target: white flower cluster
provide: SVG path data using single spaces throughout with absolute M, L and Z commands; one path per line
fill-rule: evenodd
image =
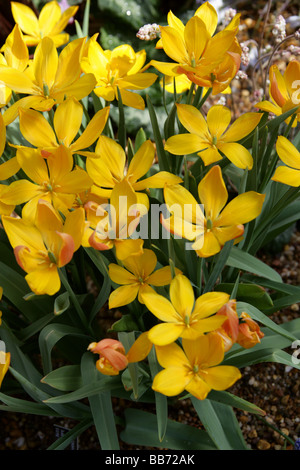
M 289 45 L 287 49 L 288 49 L 288 51 L 294 55 L 300 55 L 300 46 L 290 45 Z
M 246 68 L 249 64 L 250 60 L 249 52 L 249 48 L 245 43 L 241 43 L 240 45 L 242 50 L 241 58 L 241 62 Z
M 235 9 L 231 8 L 227 8 L 224 13 L 223 23 L 226 27 L 228 25 L 237 13 L 237 11 Z
M 276 19 L 274 27 L 272 31 L 273 36 L 275 36 L 277 44 L 278 43 L 279 43 L 285 39 L 286 35 L 286 22 L 283 16 L 281 15 L 279 15 Z
M 298 29 L 295 33 L 295 37 L 296 39 L 300 39 L 300 29 Z
M 155 23 L 151 24 L 147 24 L 141 27 L 137 33 L 136 35 L 139 39 L 148 41 L 151 40 L 161 37 L 159 25 Z
M 239 70 L 236 75 L 235 78 L 236 79 L 247 79 L 248 77 L 247 73 L 241 70 Z

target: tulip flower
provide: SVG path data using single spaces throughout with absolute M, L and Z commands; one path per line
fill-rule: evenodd
M 46 156 L 61 145 L 63 145 L 70 150 L 72 154 L 76 153 L 80 154 L 80 151 L 89 147 L 93 144 L 103 131 L 109 115 L 109 106 L 98 111 L 89 122 L 80 136 L 76 138 L 80 129 L 82 123 L 83 111 L 83 107 L 76 98 L 70 97 L 60 104 L 54 113 L 53 122 L 53 129 L 42 113 L 31 109 L 19 109 L 19 120 L 20 130 L 24 138 L 33 146 L 41 149 L 42 156 Z M 85 152 L 85 156 L 89 156 L 89 152 Z M 14 146 L 18 148 L 23 146 Z
M 276 149 L 279 156 L 282 161 L 285 165 L 282 165 L 277 167 L 273 176 L 271 179 L 275 181 L 295 187 L 300 187 L 300 153 L 297 149 L 287 138 L 283 136 L 279 136 L 276 143 Z
M 153 163 L 155 156 L 155 148 L 152 142 L 148 140 L 143 143 L 132 158 L 128 166 L 126 164 L 126 155 L 122 147 L 112 139 L 102 135 L 98 139 L 94 154 L 99 158 L 89 158 L 86 163 L 86 168 L 96 187 L 98 187 L 97 194 L 105 198 L 109 198 L 115 185 L 123 181 L 128 181 L 137 195 L 139 204 L 144 205 L 148 210 L 149 204 L 148 196 L 140 191 L 150 188 L 162 188 L 167 184 L 176 184 L 182 182 L 181 178 L 171 173 L 164 171 L 159 172 L 152 176 L 142 179 L 150 169 Z M 85 156 L 85 151 L 80 153 Z
M 222 175 L 220 166 L 214 166 L 199 183 L 198 188 L 198 193 L 200 201 L 204 208 L 205 216 L 202 212 L 199 205 L 190 192 L 180 185 L 174 185 L 165 188 L 164 193 L 165 203 L 172 214 L 172 207 L 181 208 L 179 217 L 175 212 L 169 219 L 162 218 L 162 223 L 164 227 L 172 233 L 177 234 L 188 240 L 194 241 L 192 247 L 200 257 L 209 257 L 219 252 L 227 241 L 236 239 L 242 236 L 244 232 L 244 224 L 254 219 L 260 214 L 264 200 L 265 195 L 251 191 L 238 195 L 226 205 L 228 198 L 228 193 Z
M 224 355 L 224 348 L 222 340 L 219 336 L 213 333 L 200 336 L 196 339 L 192 340 L 184 338 L 182 341 L 182 348 L 175 343 L 170 344 L 166 346 L 155 346 L 158 361 L 163 368 L 154 378 L 152 388 L 156 391 L 168 396 L 177 396 L 185 390 L 200 400 L 204 400 L 211 390 L 225 390 L 233 385 L 237 380 L 241 378 L 241 373 L 236 367 L 218 365 L 223 361 Z
M 16 2 L 11 2 L 11 9 L 14 20 L 25 34 L 24 39 L 28 46 L 36 46 L 45 37 L 50 37 L 53 41 L 56 47 L 62 46 L 69 41 L 69 34 L 65 33 L 62 33 L 69 21 L 76 13 L 79 7 L 77 6 L 71 6 L 63 12 L 62 11 L 57 1 L 50 1 L 45 4 L 41 10 L 38 19 L 35 13 L 31 8 L 24 4 Z
M 243 312 L 241 315 L 237 339 L 237 343 L 244 348 L 248 349 L 253 347 L 258 343 L 260 343 L 260 339 L 264 337 L 264 333 L 261 331 L 259 326 L 247 313 Z
M 289 62 L 283 75 L 280 72 L 277 65 L 271 65 L 269 73 L 270 84 L 269 89 L 270 97 L 273 103 L 265 100 L 256 104 L 255 107 L 263 111 L 270 112 L 278 116 L 294 108 L 298 105 L 300 105 L 300 62 L 296 60 Z M 295 128 L 300 120 L 300 106 L 298 107 L 296 118 L 291 126 Z M 289 117 L 286 121 L 287 125 L 289 123 L 292 117 Z
M 44 199 L 52 203 L 55 209 L 59 210 L 65 214 L 72 206 L 77 193 L 89 189 L 92 185 L 92 180 L 84 170 L 78 167 L 73 171 L 73 159 L 70 151 L 61 144 L 54 152 L 49 155 L 46 161 L 42 157 L 36 149 L 23 147 L 18 149 L 16 158 L 21 168 L 31 181 L 27 179 L 20 179 L 11 183 L 3 193 L 1 197 L 1 202 L 7 204 L 19 204 L 26 203 L 23 209 L 23 216 L 34 219 L 37 206 L 39 199 Z
M 9 352 L 0 351 L 0 389 L 5 375 L 9 368 L 10 364 L 11 356 Z
M 145 109 L 145 103 L 141 95 L 130 90 L 143 90 L 153 84 L 157 78 L 157 75 L 152 73 L 144 73 L 141 71 L 146 59 L 146 54 L 145 49 L 136 53 L 130 45 L 125 44 L 119 46 L 112 50 L 103 50 L 97 40 L 97 35 L 94 35 L 88 43 L 88 49 L 85 57 L 82 58 L 81 64 L 82 70 L 86 73 L 93 73 L 97 82 L 94 89 L 96 95 L 103 98 L 107 101 L 112 101 L 118 98 L 117 88 L 119 88 L 123 104 L 138 109 Z
M 215 315 L 221 315 L 227 317 L 220 328 L 216 330 L 216 333 L 220 335 L 223 340 L 224 344 L 224 349 L 226 353 L 237 340 L 239 332 L 239 319 L 238 315 L 236 311 L 236 300 L 232 299 L 224 305 Z
M 130 303 L 138 296 L 139 302 L 143 303 L 141 294 L 150 290 L 154 292 L 150 286 L 164 286 L 170 284 L 172 277 L 171 268 L 168 266 L 155 270 L 157 263 L 157 258 L 154 252 L 148 249 L 144 249 L 142 253 L 136 256 L 126 258 L 123 262 L 123 267 L 113 263 L 109 264 L 109 275 L 112 281 L 121 285 L 110 294 L 109 301 L 109 308 L 116 308 Z M 177 268 L 177 273 L 181 272 Z
M 198 109 L 191 105 L 177 104 L 178 118 L 183 125 L 190 133 L 175 135 L 169 138 L 166 142 L 165 149 L 175 155 L 180 155 L 191 154 L 196 152 L 202 159 L 206 166 L 216 162 L 223 158 L 223 154 L 236 166 L 243 169 L 247 168 L 251 169 L 253 165 L 253 159 L 250 153 L 247 149 L 237 142 L 251 133 L 258 124 L 262 116 L 260 113 L 246 113 L 241 116 L 229 127 L 231 120 L 231 112 L 227 107 L 220 105 L 212 106 L 208 111 L 206 120 Z
M 168 15 L 168 26 L 164 27 L 160 26 L 161 38 L 156 47 L 162 47 L 164 51 L 174 62 L 161 62 L 154 60 L 150 61 L 147 67 L 151 65 L 164 74 L 170 76 L 175 76 L 179 74 L 185 73 L 190 80 L 200 86 L 208 86 L 213 88 L 213 95 L 226 89 L 229 83 L 236 74 L 239 67 L 241 50 L 236 40 L 236 35 L 238 30 L 239 16 L 238 14 L 227 27 L 223 30 L 214 35 L 218 21 L 217 13 L 213 7 L 206 1 L 195 13 L 185 26 L 171 11 Z M 218 75 L 225 75 L 226 79 L 219 77 L 217 89 L 215 89 L 214 81 Z M 223 86 L 220 85 L 223 80 Z
M 148 338 L 153 344 L 161 346 L 176 341 L 179 337 L 190 339 L 194 339 L 207 332 L 212 331 L 220 327 L 227 317 L 214 315 L 229 299 L 229 295 L 225 293 L 219 292 L 206 293 L 196 299 L 195 298 L 192 286 L 188 278 L 181 274 L 177 274 L 171 282 L 170 287 L 170 300 L 163 296 L 151 291 L 141 291 L 140 295 L 141 299 L 146 306 L 157 318 L 163 322 L 156 325 L 148 331 Z
M 110 338 L 106 338 L 98 342 L 99 343 L 93 342 L 88 346 L 88 350 L 96 354 L 99 354 L 100 358 L 97 360 L 96 365 L 97 369 L 104 375 L 118 375 L 120 371 L 126 368 L 128 364 L 128 360 L 127 360 L 124 347 L 121 342 Z
M 70 42 L 62 51 L 59 56 L 54 43 L 50 37 L 44 37 L 36 48 L 32 62 L 28 68 L 23 72 L 7 66 L 0 66 L 0 85 L 4 85 L 16 92 L 27 95 L 19 100 L 6 110 L 7 121 L 11 122 L 17 117 L 19 108 L 31 108 L 41 111 L 47 111 L 51 109 L 54 104 L 61 103 L 67 97 L 72 96 L 78 100 L 80 100 L 89 94 L 93 89 L 95 85 L 95 77 L 91 74 L 83 74 L 80 65 L 80 60 L 85 41 L 85 38 L 76 39 Z
M 70 262 L 75 251 L 80 247 L 82 239 L 84 227 L 84 213 L 83 209 L 78 209 L 67 214 L 64 223 L 58 214 L 47 201 L 40 200 L 37 206 L 36 217 L 34 225 L 24 218 L 19 218 L 4 216 L 2 218 L 2 223 L 11 245 L 12 245 L 16 259 L 21 268 L 27 273 L 25 278 L 31 290 L 38 295 L 53 295 L 60 290 L 61 283 L 58 270 Z
M 123 180 L 115 186 L 111 193 L 110 202 L 109 207 L 106 204 L 100 205 L 91 201 L 85 205 L 86 215 L 87 220 L 82 244 L 87 247 L 90 246 L 97 250 L 103 251 L 115 248 L 117 260 L 123 260 L 129 256 L 134 256 L 143 253 L 143 240 L 130 238 L 133 235 L 140 220 L 139 206 L 136 194 L 127 180 Z

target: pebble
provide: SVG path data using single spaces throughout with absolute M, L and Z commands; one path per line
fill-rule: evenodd
M 269 442 L 263 439 L 260 439 L 257 444 L 257 448 L 260 450 L 266 450 L 270 449 L 271 445 Z

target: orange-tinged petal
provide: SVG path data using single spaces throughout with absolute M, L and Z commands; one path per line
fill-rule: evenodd
M 217 223 L 218 227 L 231 225 L 244 224 L 256 218 L 260 214 L 265 197 L 265 194 L 260 194 L 253 191 L 248 192 L 244 193 L 237 196 L 226 205 L 219 218 Z
M 210 292 L 202 295 L 196 299 L 195 305 L 194 309 L 192 313 L 193 317 L 198 319 L 205 318 L 217 312 L 222 306 L 228 302 L 230 296 L 228 294 L 221 292 Z
M 173 323 L 161 323 L 152 327 L 148 333 L 148 337 L 151 342 L 155 345 L 162 346 L 167 345 L 174 342 L 181 336 L 184 329 L 185 328 L 183 324 Z
M 234 122 L 227 131 L 222 137 L 222 141 L 229 142 L 234 142 L 238 141 L 242 139 L 248 135 L 256 128 L 260 121 L 262 117 L 262 113 L 249 112 L 244 114 L 235 120 Z
M 136 277 L 131 273 L 121 266 L 118 265 L 110 262 L 109 267 L 109 276 L 113 282 L 114 282 L 121 285 L 126 285 L 134 283 L 138 282 L 137 281 Z
M 208 146 L 207 142 L 203 142 L 203 139 L 199 135 L 195 134 L 191 134 L 185 133 L 187 134 L 181 134 L 172 136 L 168 138 L 165 145 L 165 149 L 172 154 L 177 155 L 185 155 L 192 154 Z
M 22 4 L 18 2 L 11 2 L 11 10 L 15 21 L 26 34 L 32 35 L 39 37 L 40 35 L 39 29 L 38 20 L 33 10 L 26 5 Z
M 248 150 L 240 144 L 235 142 L 228 142 L 219 144 L 218 149 L 237 167 L 243 169 L 247 169 L 251 170 L 253 166 L 253 160 L 252 156 Z
M 120 307 L 128 304 L 134 301 L 137 296 L 139 288 L 139 283 L 134 284 L 126 285 L 117 288 L 110 294 L 109 301 L 109 309 Z
M 52 296 L 60 290 L 61 284 L 57 268 L 55 265 L 51 268 L 42 270 L 35 271 L 27 274 L 25 278 L 32 292 L 33 292 L 37 295 L 48 295 Z
M 218 166 L 214 166 L 199 183 L 198 188 L 199 199 L 204 206 L 204 210 L 207 218 L 209 218 L 213 221 L 216 219 L 226 203 L 228 198 L 228 193 L 222 175 L 221 168 Z
M 215 105 L 210 108 L 207 114 L 207 125 L 212 136 L 218 139 L 225 131 L 229 125 L 231 120 L 231 114 L 230 109 L 226 107 L 221 105 Z
M 57 142 L 55 134 L 51 126 L 44 116 L 39 112 L 32 109 L 24 109 L 20 108 L 19 111 L 20 124 L 20 128 L 21 132 L 27 141 L 31 143 L 34 146 L 39 148 L 48 147 L 53 147 L 57 146 Z
M 284 104 L 289 98 L 285 82 L 283 77 L 279 70 L 277 65 L 274 65 L 270 67 L 269 75 L 270 81 L 270 94 L 273 100 L 278 106 L 282 107 Z
M 66 216 L 63 229 L 64 233 L 71 235 L 74 243 L 74 252 L 78 250 L 81 245 L 83 237 L 84 230 L 85 224 L 85 213 L 83 208 L 78 208 L 70 212 Z
M 198 109 L 191 105 L 183 104 L 176 104 L 177 107 L 178 117 L 180 121 L 183 125 L 191 134 L 195 134 L 200 136 L 203 140 L 207 140 L 208 130 L 207 124 L 205 119 L 201 113 Z
M 191 314 L 193 309 L 195 300 L 194 293 L 192 286 L 189 280 L 186 276 L 180 274 L 175 276 L 170 285 L 170 299 L 175 309 L 183 319 Z
M 181 317 L 177 313 L 170 301 L 163 296 L 155 293 L 149 292 L 145 292 L 141 294 L 142 300 L 148 309 L 159 319 L 164 322 L 173 323 L 181 321 Z
M 283 136 L 279 136 L 276 143 L 276 149 L 279 156 L 282 161 L 287 165 L 295 169 L 300 170 L 300 153 L 297 149 L 287 138 Z
M 60 238 L 58 246 L 55 247 L 55 256 L 57 253 L 57 263 L 58 267 L 60 267 L 64 266 L 70 262 L 73 256 L 75 250 L 75 246 L 74 241 L 72 236 L 67 233 L 56 232 L 59 238 Z
M 241 374 L 238 368 L 231 366 L 218 366 L 205 369 L 205 375 L 203 375 L 203 378 L 210 387 L 215 390 L 225 390 L 233 385 L 237 380 L 241 378 Z
M 274 181 L 289 185 L 290 186 L 296 187 L 300 186 L 300 170 L 296 169 L 289 168 L 284 166 L 279 166 L 275 171 L 274 175 L 271 179 Z
M 186 369 L 178 367 L 173 367 L 171 368 L 162 370 L 155 376 L 153 382 L 152 389 L 167 396 L 175 396 L 181 393 L 186 387 L 190 380 L 190 377 Z
M 72 151 L 75 152 L 81 149 L 87 148 L 91 146 L 100 135 L 104 128 L 108 118 L 110 109 L 108 106 L 97 112 L 92 118 L 87 125 L 85 129 L 81 135 L 71 146 Z

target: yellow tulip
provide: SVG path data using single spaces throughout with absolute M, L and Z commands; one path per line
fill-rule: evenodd
M 291 186 L 296 187 L 300 187 L 300 153 L 297 149 L 287 138 L 283 136 L 279 136 L 276 143 L 276 149 L 279 156 L 282 161 L 285 165 L 282 165 L 277 167 L 273 176 L 271 179 L 278 182 Z
M 80 100 L 89 94 L 94 88 L 96 82 L 93 74 L 83 74 L 80 65 L 80 60 L 86 39 L 82 38 L 76 39 L 70 42 L 62 51 L 59 56 L 52 38 L 44 37 L 36 48 L 33 59 L 28 68 L 22 72 L 11 67 L 5 66 L 0 66 L 0 85 L 4 85 L 18 93 L 29 95 L 20 99 L 7 109 L 5 114 L 7 122 L 11 122 L 17 117 L 19 108 L 32 108 L 41 111 L 47 111 L 51 109 L 54 104 L 60 103 L 67 97 L 73 96 L 78 100 Z
M 241 373 L 236 367 L 218 365 L 223 361 L 224 355 L 224 348 L 222 340 L 219 336 L 213 333 L 201 336 L 194 340 L 186 339 L 182 339 L 182 348 L 175 343 L 170 344 L 166 346 L 155 346 L 158 361 L 163 368 L 154 378 L 152 388 L 156 391 L 168 396 L 177 396 L 185 390 L 200 400 L 204 400 L 211 390 L 225 390 L 233 385 L 237 380 L 241 378 Z
M 298 105 L 300 105 L 300 62 L 296 60 L 292 60 L 287 66 L 283 76 L 280 72 L 277 65 L 273 65 L 270 67 L 269 76 L 270 82 L 269 91 L 271 99 L 274 102 L 264 101 L 260 102 L 255 105 L 260 110 L 273 113 L 278 116 L 294 108 Z M 297 127 L 297 121 L 300 122 L 300 106 L 299 106 L 296 117 L 292 125 L 293 127 Z M 286 121 L 287 124 L 291 120 L 291 116 Z
M 69 34 L 65 33 L 62 33 L 69 21 L 76 13 L 79 7 L 77 6 L 71 6 L 62 13 L 59 3 L 56 1 L 50 1 L 45 4 L 41 10 L 38 19 L 35 13 L 31 8 L 24 4 L 16 2 L 11 2 L 11 9 L 14 20 L 25 34 L 24 39 L 28 46 L 35 46 L 45 37 L 50 37 L 57 47 L 64 45 L 69 41 Z
M 214 166 L 200 182 L 198 186 L 198 193 L 200 201 L 204 208 L 205 216 L 199 205 L 190 192 L 180 185 L 174 185 L 165 188 L 164 193 L 165 201 L 169 210 L 174 213 L 171 217 L 167 219 L 162 218 L 162 223 L 166 229 L 188 240 L 194 241 L 192 247 L 200 257 L 209 257 L 219 252 L 227 241 L 241 237 L 244 232 L 244 224 L 254 219 L 260 214 L 265 197 L 265 194 L 261 194 L 251 191 L 238 195 L 226 205 L 228 194 L 222 175 L 220 166 Z M 177 215 L 177 208 L 181 212 Z
M 59 147 L 59 145 L 63 145 L 70 150 L 72 154 L 75 153 L 80 154 L 80 151 L 89 147 L 93 144 L 103 131 L 109 115 L 109 107 L 105 107 L 97 112 L 88 123 L 81 135 L 77 138 L 82 122 L 83 112 L 83 107 L 75 97 L 70 97 L 58 105 L 54 113 L 53 122 L 53 129 L 46 118 L 40 112 L 30 109 L 19 109 L 19 120 L 20 130 L 24 138 L 33 146 L 41 149 L 43 156 L 47 156 L 48 152 L 51 152 Z M 89 152 L 85 152 L 85 156 L 89 156 Z M 23 146 L 14 146 L 17 147 L 25 147 Z
M 241 116 L 229 127 L 231 120 L 231 112 L 227 107 L 220 105 L 212 106 L 208 111 L 206 120 L 198 109 L 191 105 L 181 104 L 177 104 L 178 118 L 183 125 L 190 133 L 175 135 L 169 138 L 166 142 L 165 149 L 175 155 L 180 155 L 191 154 L 196 152 L 202 159 L 205 165 L 209 165 L 218 161 L 223 158 L 222 153 L 236 166 L 243 169 L 247 168 L 251 169 L 253 165 L 253 159 L 250 153 L 247 149 L 237 142 L 252 132 L 258 124 L 262 116 L 262 113 L 246 113 Z
M 103 50 L 97 40 L 97 35 L 94 35 L 88 43 L 86 56 L 82 58 L 81 64 L 83 72 L 94 74 L 97 82 L 94 89 L 96 95 L 103 98 L 107 101 L 112 101 L 118 98 L 117 88 L 119 88 L 123 104 L 138 109 L 145 109 L 145 103 L 141 95 L 130 90 L 142 90 L 152 85 L 157 78 L 157 75 L 152 73 L 143 73 L 141 70 L 146 59 L 146 54 L 145 49 L 136 53 L 130 45 L 121 45 L 112 50 Z
M 102 135 L 98 139 L 94 154 L 99 158 L 89 158 L 86 164 L 86 168 L 96 187 L 98 187 L 97 194 L 102 197 L 109 198 L 115 185 L 127 180 L 137 194 L 138 202 L 148 208 L 149 206 L 148 196 L 140 191 L 150 188 L 162 188 L 167 184 L 176 184 L 182 182 L 181 178 L 171 173 L 164 171 L 159 172 L 152 176 L 142 179 L 150 169 L 154 161 L 155 155 L 155 148 L 152 142 L 148 140 L 143 143 L 132 158 L 128 166 L 126 164 L 126 155 L 122 147 L 112 139 Z M 86 155 L 84 151 L 80 154 Z
M 28 274 L 24 277 L 33 293 L 40 295 L 53 295 L 59 291 L 61 284 L 58 269 L 64 266 L 71 261 L 74 252 L 80 247 L 82 239 L 84 227 L 84 212 L 82 208 L 68 213 L 64 223 L 60 217 L 50 204 L 46 201 L 40 200 L 37 206 L 36 217 L 34 225 L 25 219 L 5 216 L 2 217 L 2 222 L 10 243 L 13 247 L 16 259 L 21 268 Z
M 144 249 L 142 254 L 132 257 L 130 256 L 123 261 L 123 266 L 118 265 L 113 263 L 109 264 L 109 275 L 112 281 L 121 285 L 110 294 L 109 301 L 109 308 L 116 308 L 130 303 L 138 296 L 139 302 L 143 303 L 141 294 L 148 291 L 152 291 L 154 292 L 151 286 L 162 286 L 170 284 L 172 277 L 171 268 L 168 266 L 155 270 L 157 263 L 157 258 L 154 252 L 148 249 Z M 177 268 L 177 273 L 181 272 Z
M 0 198 L 2 203 L 17 205 L 26 203 L 23 209 L 23 216 L 34 221 L 37 206 L 39 199 L 44 199 L 52 203 L 55 209 L 59 210 L 64 214 L 72 207 L 77 193 L 87 190 L 92 187 L 92 180 L 84 170 L 79 167 L 73 170 L 73 159 L 70 150 L 61 145 L 50 154 L 46 160 L 40 155 L 38 150 L 30 148 L 19 148 L 17 152 L 17 162 L 29 179 L 20 179 L 11 183 L 3 192 Z
M 161 346 L 169 344 L 175 341 L 179 338 L 194 339 L 207 332 L 215 330 L 221 326 L 227 317 L 214 315 L 229 299 L 229 295 L 221 292 L 206 293 L 196 299 L 195 298 L 192 286 L 188 278 L 181 274 L 177 274 L 170 284 L 170 301 L 164 296 L 158 294 L 154 291 L 145 290 L 140 292 L 141 299 L 148 309 L 152 313 L 163 322 L 156 325 L 148 331 L 148 338 L 153 344 Z

